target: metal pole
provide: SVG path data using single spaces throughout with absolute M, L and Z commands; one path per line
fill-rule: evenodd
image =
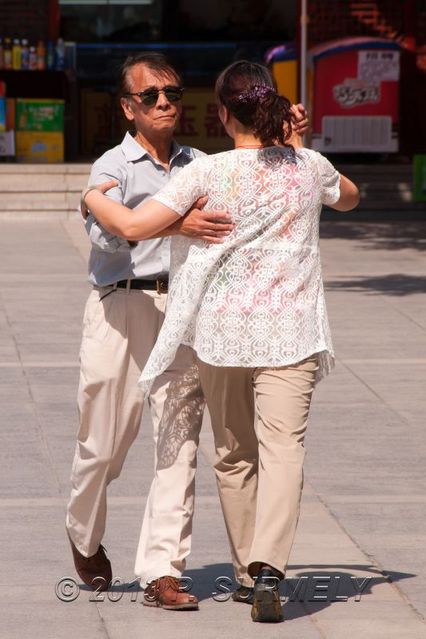
M 307 0 L 301 0 L 301 8 L 300 23 L 301 35 L 300 58 L 300 101 L 306 108 L 307 104 L 307 91 L 306 82 L 307 60 L 307 27 L 308 23 L 307 6 Z

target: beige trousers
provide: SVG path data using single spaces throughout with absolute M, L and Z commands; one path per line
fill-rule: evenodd
M 247 368 L 217 367 L 198 361 L 201 383 L 211 416 L 216 451 L 215 470 L 221 503 L 230 544 L 236 579 L 243 585 L 252 586 L 252 577 L 256 575 L 260 563 L 268 564 L 284 574 L 298 521 L 303 480 L 304 439 L 317 366 L 317 357 L 313 356 L 297 364 L 279 368 Z
M 127 453 L 139 430 L 143 406 L 143 396 L 136 383 L 156 340 L 164 317 L 166 297 L 155 292 L 106 287 L 92 290 L 86 305 L 83 324 L 83 336 L 80 353 L 80 380 L 78 394 L 80 425 L 71 477 L 72 489 L 67 511 L 66 526 L 72 541 L 84 556 L 91 556 L 96 552 L 105 532 L 108 484 L 120 474 Z M 190 553 L 197 448 L 204 404 L 198 378 L 198 373 L 192 349 L 182 346 L 170 368 L 156 382 L 148 399 L 154 428 L 155 454 L 155 473 L 148 498 L 137 554 L 136 572 L 144 584 L 148 579 L 167 575 L 180 576 L 185 566 L 185 558 Z

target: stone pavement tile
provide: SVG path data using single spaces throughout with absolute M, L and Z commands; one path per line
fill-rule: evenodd
M 421 242 L 424 235 L 423 225 L 416 222 L 411 225 L 395 223 L 385 224 L 358 222 L 352 220 L 336 219 L 332 220 L 322 220 L 320 226 L 321 244 L 324 264 L 326 271 L 332 269 L 341 273 L 358 273 L 366 276 L 378 273 L 390 273 L 400 270 L 404 272 L 416 272 L 422 252 Z
M 25 387 L 25 382 L 21 382 L 15 386 L 20 389 L 20 394 L 13 394 L 4 384 L 0 384 L 0 400 L 2 404 L 1 423 L 1 435 L 2 445 L 0 451 L 0 496 L 30 495 L 35 496 L 56 494 L 58 489 L 41 428 L 34 410 L 34 405 Z
M 53 273 L 58 274 L 65 274 L 71 271 L 85 273 L 85 268 L 79 253 L 69 241 L 69 236 L 58 221 L 26 221 L 22 223 L 11 221 L 2 220 L 2 275 L 36 273 L 40 275 Z
M 287 622 L 276 624 L 261 624 L 253 623 L 250 617 L 250 606 L 229 600 L 225 602 L 217 602 L 213 600 L 202 601 L 199 611 L 175 612 L 165 611 L 143 607 L 135 608 L 133 604 L 123 604 L 112 612 L 112 606 L 100 606 L 100 613 L 104 621 L 110 639 L 119 639 L 133 635 L 144 637 L 153 632 L 157 636 L 172 636 L 177 639 L 185 639 L 202 636 L 206 639 L 211 639 L 241 637 L 248 639 L 257 639 L 260 634 L 267 639 L 294 639 L 294 637 L 303 637 L 303 639 L 320 639 L 322 636 L 302 610 L 299 617 L 287 617 Z M 297 610 L 292 610 L 290 614 L 294 614 Z
M 426 296 L 420 293 L 420 294 L 401 297 L 392 297 L 386 296 L 386 301 L 394 307 L 399 313 L 408 318 L 417 325 L 426 330 Z
M 22 345 L 40 344 L 48 348 L 50 344 L 54 345 L 56 350 L 61 350 L 61 345 L 72 343 L 74 350 L 78 353 L 76 346 L 78 346 L 81 330 L 67 318 L 66 324 L 59 316 L 57 319 L 48 321 L 41 320 L 36 326 L 31 319 L 21 322 L 14 322 L 14 335 L 18 348 Z M 69 330 L 65 330 L 65 326 L 69 326 Z
M 340 494 L 396 494 L 420 493 L 424 487 L 424 472 L 420 463 L 421 450 L 415 437 L 407 437 L 405 422 L 401 421 L 394 411 L 383 405 L 358 404 L 343 411 L 341 405 L 317 405 L 313 403 L 306 441 L 307 456 L 306 461 L 307 476 L 317 492 L 324 496 L 335 493 Z M 421 431 L 421 425 L 417 428 Z
M 349 536 L 343 533 L 342 529 L 336 520 L 323 504 L 316 499 L 308 502 L 304 497 L 302 501 L 301 515 L 286 577 L 292 580 L 303 578 L 307 581 L 304 586 L 305 594 L 302 601 L 307 602 L 313 597 L 316 580 L 320 578 L 327 581 L 330 587 L 325 591 L 331 606 L 337 595 L 352 599 L 356 597 L 357 593 L 371 594 L 374 589 L 374 598 L 386 600 L 394 596 L 390 591 L 386 579 L 377 566 L 373 565 L 362 551 Z M 321 594 L 318 589 L 317 594 Z
M 78 380 L 78 369 L 69 367 L 65 368 L 59 368 L 28 367 L 26 370 L 26 375 L 35 404 L 45 402 L 53 404 L 57 402 L 61 404 L 65 402 L 74 403 L 77 394 Z
M 425 633 L 425 627 L 418 615 L 413 612 L 395 587 L 391 585 L 378 568 L 370 564 L 364 552 L 345 534 L 335 518 L 320 502 L 309 501 L 302 504 L 302 513 L 287 575 L 294 587 L 299 582 L 298 597 L 302 597 L 303 607 L 311 616 L 322 636 L 339 639 L 343 635 L 370 637 L 409 637 L 415 639 Z M 413 578 L 413 574 L 392 572 L 384 565 L 385 573 L 390 573 L 393 582 L 399 584 L 401 580 Z M 322 594 L 326 599 L 321 602 L 311 601 Z M 336 595 L 348 597 L 346 601 L 335 601 Z M 318 588 L 318 583 L 327 588 L 326 594 Z M 370 550 L 366 544 L 361 543 L 361 548 Z M 359 541 L 359 534 L 351 536 Z M 305 591 L 301 584 L 305 577 Z M 293 602 L 289 598 L 287 606 Z
M 85 288 L 72 283 L 48 282 L 42 287 L 38 281 L 31 283 L 17 285 L 9 290 L 2 286 L 4 308 L 11 323 L 16 324 L 18 334 L 26 331 L 31 331 L 31 323 L 38 328 L 44 327 L 48 328 L 55 322 L 61 321 L 58 327 L 68 324 L 73 327 L 76 322 L 75 329 L 80 328 L 83 313 Z M 23 330 L 19 331 L 21 326 Z
M 426 357 L 426 342 L 423 329 L 415 324 L 378 298 L 376 303 L 365 303 L 365 297 L 353 294 L 353 298 L 343 293 L 328 293 L 326 296 L 333 341 L 336 355 L 339 359 L 352 358 L 372 358 L 385 359 Z
M 343 362 L 337 359 L 335 367 L 329 376 L 323 379 L 316 388 L 313 397 L 313 404 L 326 404 L 330 402 L 347 406 L 352 404 L 365 403 L 376 404 L 377 398 L 365 384 L 355 376 L 353 372 L 347 368 Z
M 77 341 L 66 342 L 65 340 L 58 344 L 52 343 L 39 343 L 19 344 L 19 349 L 20 357 L 24 365 L 31 365 L 33 368 L 36 364 L 42 369 L 46 364 L 51 367 L 56 365 L 57 368 L 61 368 L 61 365 L 65 363 L 67 369 L 72 365 L 77 367 L 78 363 L 79 345 Z
M 365 362 L 358 360 L 348 362 L 347 366 L 390 406 L 401 413 L 401 417 L 405 417 L 404 411 L 420 404 L 424 411 L 426 408 L 426 359 L 417 361 L 414 359 L 407 362 L 395 360 L 391 364 L 387 362 Z
M 426 569 L 426 535 L 424 529 L 426 506 L 423 494 L 420 494 L 417 503 L 415 495 L 410 495 L 405 503 L 403 497 L 380 501 L 380 495 L 375 498 L 374 503 L 370 503 L 367 498 L 364 502 L 351 501 L 346 503 L 344 497 L 330 499 L 330 508 L 337 518 L 344 522 L 345 528 L 358 542 L 367 554 L 375 557 L 383 569 L 408 597 L 412 601 L 411 595 L 417 594 L 424 585 L 422 577 Z M 419 609 L 426 617 L 426 605 L 424 599 Z M 394 517 L 397 508 L 398 517 Z
M 58 484 L 53 470 L 38 439 L 33 439 L 30 425 L 28 429 L 30 434 L 26 437 L 25 432 L 20 439 L 16 436 L 16 443 L 7 445 L 8 451 L 0 453 L 0 476 L 1 480 L 0 493 L 1 498 L 54 496 L 58 494 L 59 490 Z
M 362 637 L 366 639 L 424 639 L 426 626 L 412 610 L 407 605 L 395 605 L 394 601 L 376 603 L 364 598 L 357 602 L 339 603 L 321 610 L 321 604 L 310 604 L 309 609 L 313 619 L 323 636 L 329 639 L 340 639 L 345 636 L 354 637 Z M 319 612 L 315 613 L 315 607 L 320 608 Z
M 1 500 L 0 505 L 2 524 L 0 532 L 0 557 L 3 570 L 0 576 L 0 582 L 2 586 L 7 586 L 11 579 L 15 585 L 48 587 L 53 596 L 55 583 L 63 576 L 71 572 L 75 576 L 67 538 L 65 532 L 65 501 L 58 502 L 57 498 L 50 500 L 33 498 L 23 500 L 17 499 Z
M 30 637 L 34 639 L 67 639 L 77 636 L 81 639 L 108 639 L 108 635 L 95 603 L 77 602 L 65 603 L 58 600 L 55 596 L 53 586 L 27 585 L 23 582 L 17 586 L 15 580 L 13 584 L 0 587 L 0 594 L 4 608 L 7 609 L 7 614 L 2 614 L 2 627 L 1 634 L 4 639 L 22 639 L 22 637 Z
M 14 342 L 7 336 L 3 334 L 0 338 L 0 367 L 3 367 L 4 364 L 15 364 L 19 362 L 19 356 Z
M 20 366 L 7 367 L 5 366 L 0 366 L 0 400 L 2 404 L 26 402 L 30 400 L 30 397 L 26 380 L 22 370 Z

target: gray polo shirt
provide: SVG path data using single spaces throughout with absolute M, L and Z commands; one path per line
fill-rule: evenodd
M 122 143 L 104 154 L 93 164 L 88 184 L 99 184 L 115 178 L 120 184 L 106 194 L 113 199 L 133 208 L 152 196 L 169 181 L 170 177 L 197 157 L 204 155 L 201 151 L 173 142 L 170 161 L 168 170 L 152 156 L 127 132 Z M 91 214 L 86 221 L 86 228 L 92 245 L 89 261 L 89 282 L 99 286 L 105 286 L 127 278 L 155 279 L 168 274 L 170 257 L 170 238 L 161 238 L 140 241 L 135 247 L 131 247 L 127 241 L 112 235 L 103 229 Z

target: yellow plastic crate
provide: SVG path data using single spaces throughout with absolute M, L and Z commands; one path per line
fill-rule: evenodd
M 64 137 L 62 132 L 46 132 L 16 131 L 16 157 L 18 162 L 37 163 L 52 163 L 64 161 Z

